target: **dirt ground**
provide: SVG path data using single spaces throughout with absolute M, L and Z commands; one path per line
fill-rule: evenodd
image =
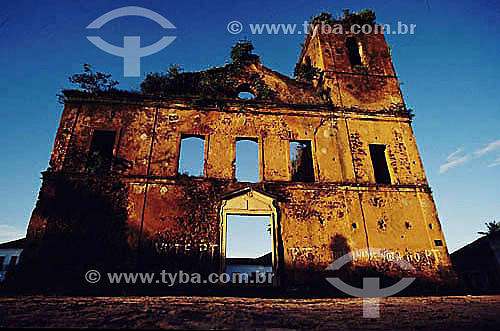
M 386 298 L 380 301 L 380 318 L 363 318 L 363 308 L 362 299 L 271 299 L 220 297 L 55 297 L 27 296 L 25 297 L 0 297 L 0 327 L 138 328 L 199 329 L 323 329 L 374 329 L 379 330 L 402 329 L 456 330 L 473 329 L 500 330 L 500 296 L 469 296 Z

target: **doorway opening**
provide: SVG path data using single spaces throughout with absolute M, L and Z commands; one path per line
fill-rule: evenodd
M 272 285 L 273 259 L 272 253 L 273 248 L 271 215 L 258 215 L 228 214 L 226 221 L 226 271 L 232 283 L 239 284 L 243 284 Z

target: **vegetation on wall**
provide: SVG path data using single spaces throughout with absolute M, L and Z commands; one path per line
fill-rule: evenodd
M 250 78 L 250 86 L 256 91 L 257 95 L 256 94 L 256 99 L 261 100 L 271 100 L 277 93 L 277 92 L 273 90 L 266 84 L 262 78 L 262 76 L 257 74 L 253 74 Z
M 94 71 L 93 67 L 87 63 L 82 64 L 83 69 L 83 73 L 74 74 L 68 78 L 69 82 L 78 86 L 79 90 L 84 92 L 96 94 L 96 93 L 103 92 L 118 91 L 115 86 L 119 85 L 119 81 L 112 79 L 112 75 L 97 71 Z M 59 93 L 55 95 L 57 96 L 59 104 L 64 104 L 66 101 L 66 95 Z
M 232 47 L 230 54 L 232 62 L 222 67 L 214 67 L 198 72 L 184 72 L 182 67 L 176 64 L 171 64 L 166 72 L 150 72 L 140 84 L 141 94 L 156 96 L 187 96 L 198 97 L 204 100 L 226 98 L 236 98 L 242 85 L 247 86 L 255 96 L 255 100 L 272 100 L 277 93 L 266 84 L 262 76 L 256 73 L 250 73 L 242 69 L 246 66 L 257 63 L 259 59 L 258 55 L 252 54 L 254 47 L 250 41 L 240 41 Z M 111 92 L 122 95 L 137 94 L 137 92 L 129 92 L 116 89 L 119 82 L 112 79 L 112 75 L 96 71 L 86 62 L 83 66 L 83 72 L 73 75 L 68 78 L 70 82 L 77 85 L 80 91 L 95 94 L 103 92 Z M 63 94 L 57 94 L 59 102 L 64 104 L 67 97 Z
M 410 120 L 415 116 L 414 111 L 415 110 L 411 108 L 407 108 L 405 104 L 400 102 L 398 103 L 394 103 L 394 101 L 391 105 L 381 110 L 380 111 L 380 112 L 385 113 L 401 115 L 406 115 Z
M 329 95 L 329 90 L 322 87 L 323 77 L 323 71 L 319 68 L 313 66 L 310 57 L 306 55 L 304 63 L 297 63 L 294 70 L 294 75 L 298 81 L 312 83 L 313 81 L 317 81 L 316 90 L 316 94 L 321 100 L 322 104 L 332 104 Z
M 255 100 L 270 100 L 277 93 L 269 87 L 260 75 L 247 73 L 242 68 L 258 61 L 258 56 L 251 53 L 254 48 L 251 42 L 247 41 L 241 42 L 241 41 L 232 47 L 230 55 L 233 62 L 222 67 L 212 67 L 206 70 L 198 72 L 186 72 L 185 74 L 179 66 L 171 66 L 167 73 L 149 73 L 141 84 L 141 90 L 143 94 L 166 96 L 185 95 L 198 96 L 209 99 L 224 98 L 236 98 L 238 91 L 238 87 L 243 83 L 256 93 Z
M 238 41 L 237 44 L 232 47 L 230 54 L 233 63 L 238 65 L 254 61 L 258 59 L 258 56 L 250 53 L 254 50 L 254 47 L 250 41 Z
M 343 17 L 335 18 L 329 13 L 325 11 L 317 15 L 311 19 L 309 23 L 312 25 L 325 24 L 332 26 L 339 24 L 350 26 L 357 24 L 361 26 L 364 25 L 369 25 L 373 26 L 376 22 L 376 16 L 375 12 L 370 9 L 365 9 L 358 12 L 352 12 L 351 13 L 349 9 L 345 9 L 343 13 L 344 15 Z
M 117 81 L 112 79 L 112 75 L 94 71 L 92 67 L 88 64 L 86 62 L 83 66 L 83 73 L 75 74 L 73 76 L 69 77 L 69 81 L 74 84 L 77 84 L 81 90 L 92 93 L 104 91 L 109 91 L 114 89 L 120 83 Z
M 326 88 L 319 87 L 316 92 L 316 95 L 322 100 L 323 104 L 332 104 L 332 102 L 330 98 L 330 95 L 329 88 L 324 89 Z
M 168 90 L 173 88 L 175 81 L 178 80 L 183 71 L 182 67 L 172 63 L 166 73 L 151 73 L 147 74 L 145 80 L 141 83 L 140 87 L 142 92 L 146 94 L 151 94 L 155 93 L 159 95 L 164 95 Z
M 305 63 L 297 63 L 294 70 L 294 75 L 298 80 L 311 82 L 312 81 L 319 78 L 321 74 L 321 69 L 317 68 L 312 65 L 311 60 L 309 56 L 308 55 L 305 59 Z

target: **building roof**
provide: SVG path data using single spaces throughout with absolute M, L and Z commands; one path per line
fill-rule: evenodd
M 483 245 L 487 244 L 488 240 L 488 238 L 487 236 L 483 236 L 464 246 L 451 253 L 451 255 L 457 256 L 456 255 L 462 254 L 467 251 L 478 247 L 482 247 Z
M 22 238 L 20 239 L 19 239 L 3 243 L 0 244 L 0 249 L 4 249 L 19 248 L 24 248 L 25 242 L 26 242 L 26 238 Z
M 455 271 L 459 272 L 469 270 L 486 270 L 490 267 L 496 265 L 500 265 L 500 259 L 497 258 L 498 250 L 497 246 L 500 241 L 498 237 L 484 236 L 479 238 L 454 252 L 450 255 Z

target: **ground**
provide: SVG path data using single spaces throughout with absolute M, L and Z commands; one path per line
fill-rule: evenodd
M 362 318 L 362 299 L 272 299 L 217 297 L 60 297 L 25 296 L 27 297 L 0 297 L 0 327 L 45 327 L 104 328 L 159 328 L 182 329 L 302 329 L 306 328 L 325 329 L 376 329 L 380 330 L 401 329 L 458 330 L 467 329 L 500 329 L 500 296 L 468 296 L 388 298 L 380 300 L 380 319 Z

